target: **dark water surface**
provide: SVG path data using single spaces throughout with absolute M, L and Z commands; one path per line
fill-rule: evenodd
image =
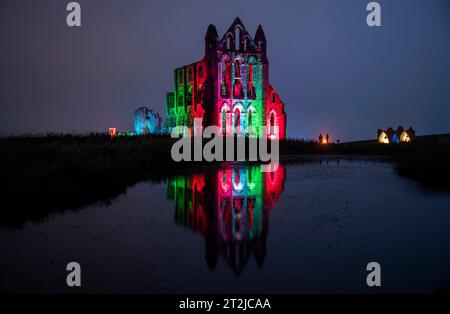
M 120 292 L 127 293 L 190 292 L 259 293 L 434 292 L 450 289 L 450 194 L 426 190 L 418 184 L 395 175 L 393 164 L 366 160 L 352 161 L 335 159 L 326 161 L 282 166 L 273 174 L 262 174 L 259 167 L 226 166 L 221 170 L 182 177 L 168 178 L 165 184 L 141 183 L 131 188 L 108 206 L 90 206 L 80 211 L 57 214 L 40 223 L 29 223 L 17 230 L 0 229 L 0 292 Z M 66 287 L 66 264 L 73 261 L 80 263 L 82 268 L 82 289 L 75 290 Z M 366 286 L 366 265 L 374 260 L 382 266 L 382 287 L 375 289 Z

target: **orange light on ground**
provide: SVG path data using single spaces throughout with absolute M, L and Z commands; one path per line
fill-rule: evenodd
M 319 143 L 323 145 L 326 145 L 331 143 L 329 134 L 325 135 L 327 136 L 322 136 L 322 133 L 319 137 Z
M 112 139 L 113 138 L 117 136 L 117 129 L 115 128 L 109 128 L 109 135 Z

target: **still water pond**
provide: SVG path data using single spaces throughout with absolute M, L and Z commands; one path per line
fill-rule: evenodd
M 82 266 L 82 288 L 76 292 L 169 293 L 197 292 L 202 293 L 272 293 L 425 292 L 450 291 L 450 194 L 426 190 L 418 184 L 396 175 L 392 164 L 373 160 L 355 160 L 326 159 L 298 164 L 283 165 L 274 173 L 261 173 L 259 167 L 228 165 L 219 170 L 167 179 L 165 183 L 138 183 L 107 206 L 89 206 L 80 211 L 57 214 L 40 223 L 29 223 L 19 230 L 0 229 L 0 292 L 73 292 L 66 285 L 66 264 L 75 260 Z M 374 260 L 382 266 L 382 287 L 374 290 L 366 286 L 366 265 Z

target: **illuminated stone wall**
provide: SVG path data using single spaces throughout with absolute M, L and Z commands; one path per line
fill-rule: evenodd
M 220 40 L 215 26 L 209 25 L 205 38 L 205 55 L 201 61 L 175 69 L 174 74 L 174 91 L 168 94 L 166 107 L 167 117 L 166 125 L 169 131 L 175 126 L 187 126 L 192 129 L 194 118 L 203 118 L 203 127 L 214 125 L 220 127 L 222 135 L 245 134 L 252 136 L 259 136 L 260 127 L 264 125 L 267 133 L 271 138 L 284 139 L 286 135 L 286 115 L 284 111 L 284 104 L 269 82 L 269 67 L 266 50 L 267 43 L 263 29 L 259 26 L 253 39 L 238 17 Z
M 134 120 L 134 130 L 137 135 L 152 134 L 159 134 L 161 131 L 161 118 L 159 114 L 145 107 L 141 107 L 135 111 Z

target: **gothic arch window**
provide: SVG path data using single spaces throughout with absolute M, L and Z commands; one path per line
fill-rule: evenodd
M 221 116 L 222 132 L 223 135 L 225 135 L 227 130 L 227 109 L 225 105 L 222 109 Z
M 253 76 L 254 78 L 253 72 L 254 70 L 252 61 L 251 59 L 248 65 L 247 76 L 247 97 L 250 99 L 254 99 L 256 98 L 255 89 L 253 83 Z
M 243 96 L 243 92 L 242 83 L 241 85 L 240 80 L 237 80 L 234 87 L 234 92 L 233 94 L 234 98 L 238 99 L 242 99 L 244 95 Z
M 241 47 L 240 37 L 241 33 L 240 29 L 237 27 L 235 30 L 235 49 L 238 51 L 240 51 Z
M 239 78 L 241 77 L 240 72 L 241 72 L 240 67 L 241 67 L 240 65 L 240 61 L 238 60 L 236 60 L 234 64 L 235 68 L 235 78 Z
M 234 127 L 237 132 L 239 132 L 241 124 L 241 116 L 240 118 L 241 113 L 239 108 L 236 108 L 234 114 L 235 118 L 234 123 Z
M 271 112 L 270 117 L 270 134 L 271 136 L 275 135 L 275 116 L 274 112 Z
M 231 117 L 230 108 L 229 106 L 225 101 L 222 105 L 220 121 L 221 125 L 222 133 L 224 135 L 226 135 L 228 130 L 228 133 L 231 127 L 231 120 L 230 122 Z
M 191 84 L 188 84 L 187 92 L 186 97 L 186 105 L 188 106 L 192 105 L 192 97 L 193 89 Z
M 247 133 L 250 135 L 255 135 L 257 132 L 256 127 L 257 129 L 257 123 L 256 118 L 257 120 L 256 111 L 252 106 L 251 108 L 249 108 L 247 116 Z
M 235 169 L 234 171 L 233 182 L 233 186 L 234 190 L 239 191 L 241 191 L 243 187 L 243 185 L 241 179 L 241 170 L 239 169 Z M 234 205 L 242 205 L 238 203 L 237 203 Z M 240 206 L 239 207 L 240 209 Z
M 227 38 L 226 44 L 227 50 L 230 50 L 231 48 L 231 39 L 229 35 Z
M 258 41 L 258 45 L 259 49 L 261 49 L 263 45 L 263 42 L 262 41 Z
M 224 58 L 221 63 L 221 68 L 222 74 L 221 81 L 222 79 L 221 86 L 221 95 L 224 97 L 228 97 L 229 95 L 229 89 L 230 91 L 229 85 L 230 83 L 228 79 L 231 74 L 231 70 L 230 69 L 229 64 Z
M 234 78 L 235 76 L 234 84 L 233 95 L 235 98 L 242 99 L 243 97 L 243 88 L 241 82 L 241 64 L 239 60 L 236 60 L 234 63 Z
M 203 101 L 204 95 L 204 91 L 203 86 L 201 83 L 198 87 L 196 98 L 196 103 L 202 103 Z
M 186 118 L 187 126 L 191 126 L 189 127 L 193 126 L 194 116 L 192 112 L 192 111 L 190 112 L 189 113 Z
M 226 77 L 226 64 L 225 60 L 222 60 L 221 64 L 221 68 L 223 81 L 225 81 Z
M 243 46 L 243 50 L 246 51 L 248 50 L 248 38 L 245 38 Z

